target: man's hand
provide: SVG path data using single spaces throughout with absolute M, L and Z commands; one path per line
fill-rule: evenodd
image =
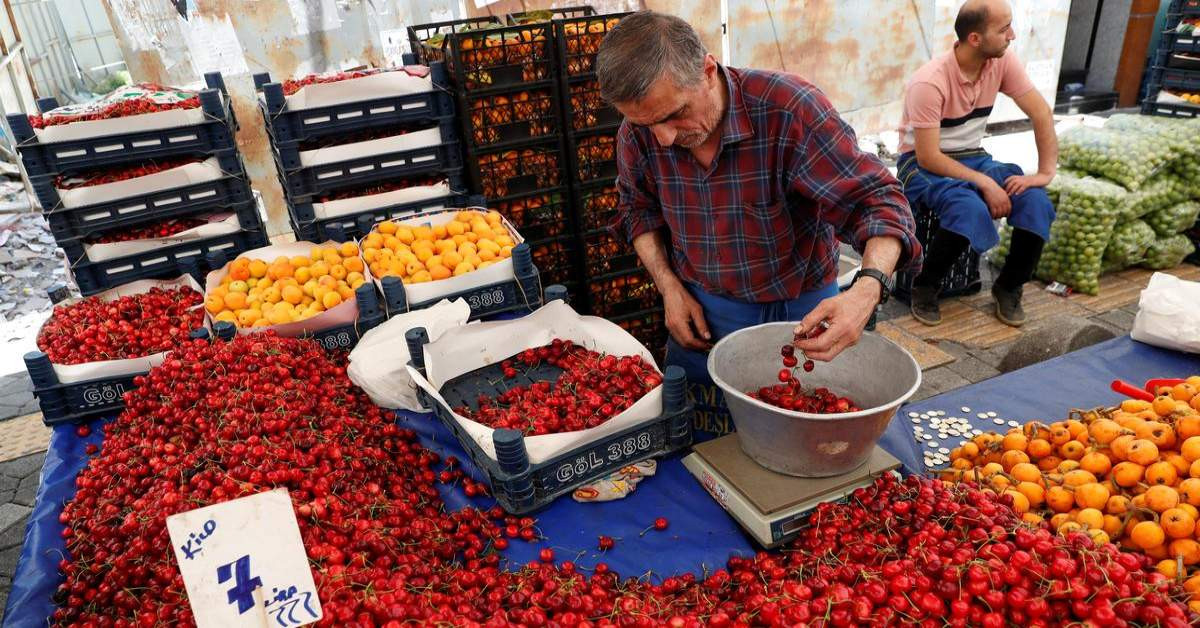
M 882 287 L 874 279 L 862 278 L 846 291 L 838 295 L 821 301 L 801 322 L 795 329 L 795 336 L 802 338 L 793 344 L 810 360 L 830 361 L 845 349 L 857 343 L 881 296 Z M 810 338 L 804 337 L 812 330 L 820 326 L 822 321 L 827 321 L 829 325 L 825 332 Z
M 1044 187 L 1049 184 L 1053 177 L 1053 175 L 1039 173 L 1032 175 L 1017 175 L 1011 176 L 1006 179 L 1004 188 L 1009 196 L 1016 196 L 1023 193 L 1031 188 L 1035 188 Z
M 984 176 L 981 180 L 982 185 L 977 184 L 980 190 L 982 196 L 990 211 L 990 215 L 995 219 L 1006 217 L 1011 213 L 1011 200 L 1008 193 L 989 177 Z
M 682 284 L 677 285 L 663 292 L 666 325 L 673 338 L 685 349 L 701 351 L 706 351 L 711 348 L 711 336 L 705 320 L 702 308 Z

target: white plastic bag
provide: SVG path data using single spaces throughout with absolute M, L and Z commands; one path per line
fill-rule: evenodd
M 416 327 L 425 327 L 432 342 L 447 331 L 465 325 L 470 315 L 470 308 L 462 298 L 452 302 L 444 300 L 428 308 L 397 315 L 365 333 L 349 355 L 348 376 L 357 385 L 365 391 L 376 405 L 387 408 L 423 411 L 416 394 L 416 387 L 406 367 L 410 357 L 405 335 L 407 331 Z
M 1200 283 L 1182 280 L 1169 274 L 1156 272 L 1145 289 L 1141 293 L 1138 311 L 1131 334 L 1134 340 L 1161 347 L 1185 352 L 1200 353 L 1200 310 L 1196 306 L 1200 301 Z

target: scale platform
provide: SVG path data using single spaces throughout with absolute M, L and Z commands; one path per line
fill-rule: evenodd
M 852 472 L 839 476 L 820 478 L 803 478 L 777 473 L 760 465 L 743 452 L 736 432 L 693 446 L 694 451 L 682 460 L 683 464 L 698 480 L 715 500 L 727 511 L 764 547 L 772 548 L 790 540 L 802 529 L 809 512 L 822 502 L 839 500 L 858 488 L 868 486 L 881 474 L 895 471 L 901 467 L 901 462 L 877 445 L 868 461 Z

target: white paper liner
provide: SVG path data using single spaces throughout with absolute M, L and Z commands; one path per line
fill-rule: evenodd
M 402 70 L 378 73 L 358 78 L 326 83 L 316 83 L 303 87 L 293 94 L 285 97 L 287 111 L 297 111 L 319 107 L 356 102 L 385 97 L 433 91 L 432 77 L 428 74 L 423 77 L 413 76 Z
M 516 279 L 512 257 L 497 260 L 493 265 L 461 275 L 428 282 L 403 284 L 407 304 L 423 303 L 476 288 Z M 398 225 L 413 226 L 435 226 L 453 221 L 458 211 L 469 211 L 488 212 L 486 208 L 471 208 L 435 210 L 415 214 L 411 217 L 396 221 Z M 502 223 L 516 245 L 524 241 L 514 227 L 502 216 Z M 376 283 L 382 292 L 381 278 L 377 278 Z
M 68 384 L 101 378 L 143 373 L 162 363 L 168 351 L 164 351 L 147 356 L 132 358 L 109 360 L 70 365 L 52 364 L 53 370 L 60 383 Z M 107 302 L 115 300 L 120 297 L 148 292 L 153 287 L 167 288 L 187 286 L 198 292 L 202 292 L 200 285 L 189 275 L 184 275 L 175 279 L 167 280 L 142 279 L 93 295 Z M 195 307 L 203 309 L 202 302 Z M 203 321 L 207 327 L 207 314 Z
M 173 109 L 136 115 L 97 120 L 82 121 L 56 125 L 34 130 L 39 142 L 44 143 L 70 141 L 117 134 L 173 128 L 198 124 L 205 121 L 206 115 L 201 107 L 187 109 Z
M 273 330 L 280 336 L 293 337 L 354 323 L 358 315 L 356 298 L 349 298 L 340 304 L 317 315 L 303 320 L 285 324 L 248 328 L 237 327 L 238 334 L 254 333 L 266 330 Z M 321 244 L 306 242 L 298 242 L 272 245 L 244 252 L 237 256 L 252 259 L 259 259 L 268 263 L 280 256 L 294 257 L 299 256 L 310 257 L 312 247 L 337 247 L 341 244 L 331 241 Z M 208 294 L 219 285 L 229 271 L 231 260 L 223 268 L 209 273 L 205 281 L 205 294 Z M 363 276 L 367 282 L 372 280 L 369 270 L 364 263 Z
M 224 212 L 210 216 L 210 223 L 186 230 L 165 238 L 153 238 L 123 242 L 92 244 L 84 244 L 87 260 L 94 262 L 104 261 L 120 257 L 153 251 L 162 247 L 185 243 L 199 239 L 237 232 L 241 228 L 238 216 L 233 213 Z
M 438 392 L 447 381 L 463 374 L 506 359 L 526 349 L 548 345 L 555 339 L 570 340 L 588 349 L 618 356 L 641 355 L 649 364 L 655 364 L 653 357 L 634 337 L 614 323 L 602 318 L 580 315 L 564 302 L 556 300 L 523 318 L 466 325 L 425 345 L 424 356 L 428 377 L 423 377 L 415 368 L 407 367 L 414 382 L 442 404 L 451 407 Z M 664 388 L 660 385 L 650 391 L 626 410 L 597 427 L 567 433 L 526 436 L 524 440 L 530 463 L 536 464 L 621 431 L 653 420 L 662 415 Z M 490 458 L 496 458 L 492 437 L 493 429 L 452 412 L 455 419 Z
M 314 215 L 318 218 L 326 219 L 399 204 L 404 204 L 448 196 L 451 192 L 448 181 L 444 181 L 436 184 L 412 187 L 374 194 L 323 202 L 313 203 Z M 437 208 L 427 208 L 432 210 Z
M 82 207 L 126 198 L 218 179 L 225 176 L 215 157 L 196 163 L 191 163 L 148 175 L 105 184 L 68 189 L 56 189 L 64 207 Z M 132 205 L 129 210 L 143 209 L 146 204 L 139 202 Z
M 436 127 L 404 134 L 300 152 L 301 167 L 307 167 L 330 164 L 368 156 L 420 149 L 441 144 L 441 129 Z

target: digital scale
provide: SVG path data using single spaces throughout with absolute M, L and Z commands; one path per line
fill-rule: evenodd
M 693 446 L 693 452 L 681 461 L 716 501 L 748 532 L 764 547 L 771 548 L 790 540 L 802 529 L 810 511 L 823 502 L 841 499 L 857 489 L 871 485 L 879 475 L 897 470 L 902 463 L 877 445 L 865 464 L 844 475 L 821 478 L 803 478 L 781 474 L 763 467 L 744 453 L 736 432 Z

